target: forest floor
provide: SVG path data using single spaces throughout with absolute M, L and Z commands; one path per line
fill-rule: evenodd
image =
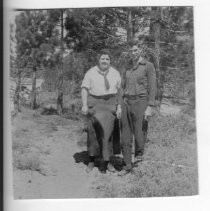
M 54 114 L 48 115 L 43 115 L 38 112 L 23 108 L 22 111 L 12 118 L 13 160 L 13 172 L 14 194 L 15 199 L 39 199 L 43 198 L 47 199 L 64 198 L 89 198 L 142 197 L 165 196 L 181 196 L 194 195 L 198 194 L 197 144 L 196 141 L 196 134 L 195 117 L 193 113 L 182 113 L 179 108 L 176 114 L 165 115 L 155 114 L 150 121 L 149 126 L 149 130 L 148 141 L 145 146 L 145 153 L 143 157 L 143 161 L 134 169 L 133 173 L 121 177 L 114 173 L 101 174 L 97 167 L 89 174 L 85 171 L 87 163 L 86 138 L 86 133 L 82 132 L 83 124 L 82 119 L 62 117 Z

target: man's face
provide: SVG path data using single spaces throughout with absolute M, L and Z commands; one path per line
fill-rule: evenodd
M 141 54 L 142 51 L 143 50 L 136 45 L 133 45 L 135 46 L 132 46 L 130 50 L 131 54 L 133 60 L 138 60 Z
M 99 66 L 102 71 L 106 71 L 110 66 L 110 59 L 109 55 L 103 54 L 100 56 L 99 62 Z

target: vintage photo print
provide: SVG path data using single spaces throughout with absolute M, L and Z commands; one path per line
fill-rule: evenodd
M 197 150 L 195 116 L 195 91 L 194 46 L 193 7 L 175 7 L 111 7 L 77 8 L 26 10 L 22 9 L 14 10 L 14 22 L 10 23 L 10 85 L 12 140 L 14 199 L 65 198 L 95 198 L 175 196 L 185 196 L 198 194 Z M 88 93 L 86 105 L 81 96 L 83 90 L 82 96 Z M 118 107 L 121 107 L 121 118 L 117 117 Z M 122 102 L 114 98 L 118 91 Z M 83 111 L 85 105 L 89 106 L 87 114 Z M 135 148 L 131 153 L 129 162 L 129 148 Z M 103 73 L 108 71 L 107 75 L 105 83 Z M 152 109 L 152 113 L 147 116 L 148 108 Z M 97 143 L 93 141 L 96 134 Z M 125 168 L 131 164 L 130 170 Z M 104 86 L 107 82 L 109 87 Z
M 12 197 L 17 202 L 34 199 L 112 199 L 125 198 L 150 199 L 170 197 L 198 197 L 200 187 L 198 167 L 199 154 L 197 138 L 197 102 L 195 34 L 195 6 L 185 6 L 139 5 L 121 6 L 101 5 L 103 6 L 38 8 L 10 8 L 8 12 L 8 50 L 9 60 L 7 68 L 9 129 L 10 151 L 11 189 Z

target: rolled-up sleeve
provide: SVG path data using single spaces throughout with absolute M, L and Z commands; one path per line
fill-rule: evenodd
M 81 85 L 81 88 L 85 88 L 89 90 L 91 87 L 91 81 L 90 72 L 89 71 L 86 73 Z
M 153 64 L 152 63 L 148 63 L 147 69 L 148 85 L 148 95 L 149 93 L 148 99 L 148 103 L 150 106 L 154 106 L 155 104 L 155 96 L 157 87 L 155 86 L 157 86 L 156 83 L 156 72 Z

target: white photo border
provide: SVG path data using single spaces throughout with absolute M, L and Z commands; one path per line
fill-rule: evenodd
M 210 4 L 208 0 L 182 0 L 166 1 L 161 0 L 157 1 L 133 0 L 132 3 L 126 0 L 107 1 L 79 0 L 65 0 L 61 1 L 53 0 L 35 0 L 31 1 L 25 0 L 5 0 L 4 3 L 4 101 L 4 163 L 4 199 L 5 211 L 33 211 L 42 210 L 46 211 L 69 210 L 108 210 L 115 210 L 126 211 L 131 209 L 146 210 L 195 210 L 209 210 L 210 206 L 209 200 L 210 196 L 210 123 L 210 101 L 209 96 L 210 87 L 208 62 L 210 57 L 210 46 L 209 42 L 210 34 L 210 28 L 208 22 L 210 8 Z M 9 107 L 9 70 L 9 37 L 9 10 L 14 9 L 20 9 L 27 8 L 31 9 L 66 8 L 89 7 L 105 7 L 107 6 L 111 7 L 118 6 L 194 6 L 195 52 L 196 91 L 196 112 L 198 157 L 199 177 L 199 195 L 187 197 L 172 197 L 125 199 L 59 199 L 47 200 L 43 199 L 39 200 L 13 200 L 12 168 L 11 163 L 12 163 L 11 130 L 11 126 Z

